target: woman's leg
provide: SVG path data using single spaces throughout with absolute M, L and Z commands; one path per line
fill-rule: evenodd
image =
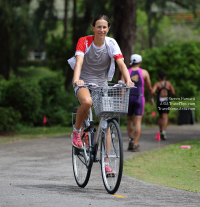
M 83 122 L 88 115 L 89 108 L 92 106 L 92 98 L 91 98 L 89 90 L 85 88 L 80 88 L 82 89 L 79 89 L 77 93 L 78 99 L 81 105 L 78 109 L 76 117 L 76 121 L 75 128 L 79 130 L 81 127 Z
M 160 132 L 161 138 L 162 140 L 166 140 L 167 138 L 166 134 L 166 130 L 168 122 L 168 113 L 163 113 L 161 114 L 160 123 Z
M 89 108 L 92 106 L 92 100 L 88 89 L 84 88 L 80 88 L 77 93 L 78 99 L 81 105 L 77 110 L 76 121 L 72 135 L 73 138 L 72 143 L 75 147 L 82 147 L 81 132 L 81 127 L 84 120 L 87 117 Z
M 127 116 L 127 131 L 129 139 L 128 147 L 129 148 L 127 149 L 132 151 L 133 149 L 134 144 L 133 133 L 134 132 L 133 128 L 133 124 L 134 116 Z
M 135 116 L 134 121 L 135 119 L 135 124 L 134 139 L 134 146 L 138 146 L 139 138 L 140 140 L 141 129 L 142 119 L 142 115 L 138 115 L 140 116 Z
M 127 116 L 127 128 L 128 136 L 129 138 L 133 138 L 133 116 Z
M 163 113 L 161 114 L 160 125 L 160 130 L 162 131 L 166 131 L 167 126 L 168 122 L 168 114 L 167 113 Z
M 163 131 L 161 130 L 162 126 L 162 114 L 159 114 L 158 123 L 160 131 Z

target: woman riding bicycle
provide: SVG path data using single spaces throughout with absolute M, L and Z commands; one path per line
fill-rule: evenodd
M 79 85 L 84 85 L 84 83 L 94 83 L 101 86 L 108 85 L 108 81 L 111 81 L 115 71 L 115 60 L 124 78 L 126 85 L 130 86 L 134 86 L 134 84 L 131 80 L 126 66 L 123 60 L 123 56 L 119 47 L 116 41 L 112 38 L 106 36 L 109 31 L 110 27 L 110 22 L 109 18 L 105 15 L 99 15 L 93 20 L 92 24 L 92 28 L 94 35 L 89 36 L 81 37 L 78 41 L 76 48 L 75 56 L 69 59 L 68 62 L 74 71 L 73 84 L 74 90 L 80 104 L 77 112 L 76 121 L 72 135 L 72 145 L 76 147 L 82 147 L 81 134 L 81 127 L 84 120 L 87 117 L 89 108 L 92 106 L 92 99 L 90 93 L 88 89 L 83 87 L 79 87 Z

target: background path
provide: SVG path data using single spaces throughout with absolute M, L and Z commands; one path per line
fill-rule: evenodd
M 127 206 L 177 206 L 189 206 L 187 207 L 199 206 L 200 200 L 200 194 L 160 186 L 148 183 L 123 175 L 122 181 L 119 189 L 116 194 L 125 196 L 125 198 L 114 197 L 108 194 L 104 188 L 100 172 L 100 165 L 95 163 L 92 171 L 91 178 L 87 186 L 83 189 L 77 187 L 73 175 L 71 160 L 71 141 L 70 136 L 62 136 L 58 137 L 36 139 L 9 144 L 0 144 L 0 207 L 25 207 L 29 206 L 46 207 L 79 207 L 92 206 L 97 207 L 108 206 L 114 206 L 118 207 Z M 200 139 L 200 125 L 188 126 L 168 126 L 168 140 L 160 142 L 162 146 L 191 139 Z M 153 127 L 150 129 L 143 129 L 140 144 L 142 153 L 147 150 L 157 149 L 157 140 L 153 140 L 158 129 Z M 131 157 L 138 153 L 134 153 L 126 151 L 128 144 L 127 131 L 123 131 L 124 143 L 124 150 L 125 158 Z

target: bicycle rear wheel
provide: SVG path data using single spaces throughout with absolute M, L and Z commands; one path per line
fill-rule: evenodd
M 121 181 L 123 168 L 123 147 L 122 138 L 119 126 L 116 120 L 112 119 L 108 121 L 108 130 L 106 134 L 107 137 L 102 137 L 101 148 L 101 167 L 102 177 L 105 188 L 109 194 L 114 194 L 118 189 Z M 107 164 L 107 160 L 110 167 L 111 167 L 113 171 L 111 173 L 107 173 L 105 170 L 105 165 Z

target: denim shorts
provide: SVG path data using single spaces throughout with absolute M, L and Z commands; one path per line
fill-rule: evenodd
M 76 87 L 75 85 L 74 90 L 75 96 L 77 96 L 77 94 L 78 90 L 82 88 L 83 87 L 77 87 L 79 86 Z M 88 87 L 86 87 L 89 91 L 90 91 Z

